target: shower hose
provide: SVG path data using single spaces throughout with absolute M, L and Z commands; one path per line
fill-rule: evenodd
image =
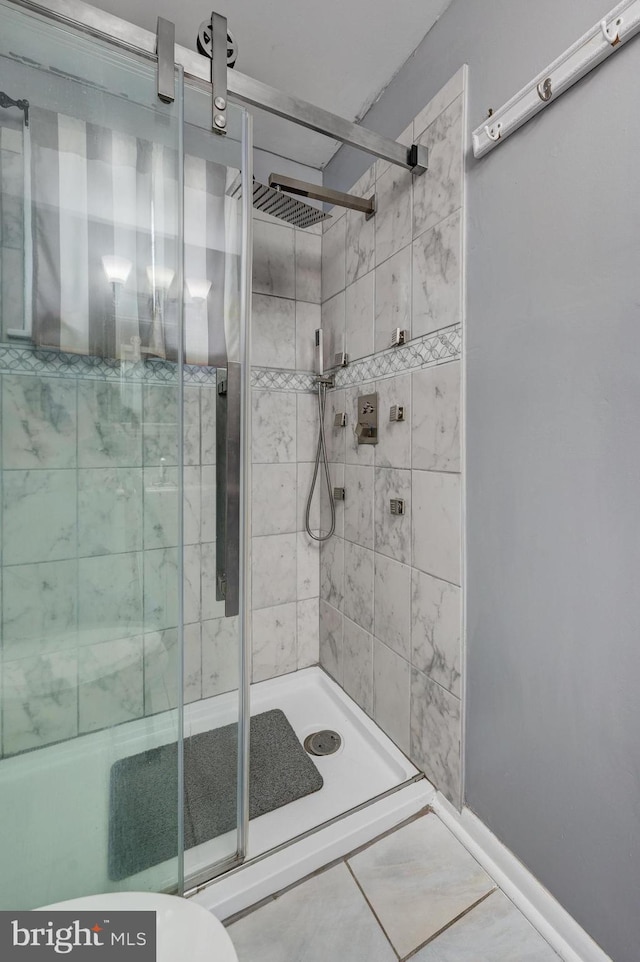
M 324 419 L 325 413 L 327 384 L 318 381 L 318 398 L 319 430 L 314 471 L 307 501 L 305 515 L 305 526 L 307 534 L 315 541 L 322 542 L 329 540 L 334 533 L 336 520 L 335 501 L 331 481 L 326 447 Z M 331 518 L 330 530 L 325 534 L 314 534 L 311 529 L 310 522 L 311 505 L 320 467 L 322 457 L 329 499 Z

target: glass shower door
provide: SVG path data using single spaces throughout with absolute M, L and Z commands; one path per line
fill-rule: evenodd
M 0 4 L 1 378 L 2 583 L 0 813 L 0 909 L 29 908 L 77 896 L 120 889 L 176 890 L 182 886 L 181 774 L 183 609 L 193 606 L 193 622 L 199 626 L 200 597 L 181 599 L 186 553 L 183 542 L 182 345 L 182 78 L 176 73 L 176 102 L 166 105 L 157 100 L 155 64 L 5 2 Z

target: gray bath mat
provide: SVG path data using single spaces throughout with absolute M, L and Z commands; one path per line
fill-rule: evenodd
M 110 880 L 120 880 L 175 856 L 177 852 L 177 743 L 171 743 L 118 761 L 111 767 L 109 821 L 108 871 Z M 188 849 L 236 828 L 237 728 L 236 723 L 186 738 L 184 750 L 185 845 Z M 250 726 L 250 818 L 255 818 L 323 788 L 323 779 L 301 744 L 283 712 L 276 709 L 252 716 Z

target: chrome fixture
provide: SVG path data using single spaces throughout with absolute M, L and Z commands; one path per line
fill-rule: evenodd
M 391 346 L 395 347 L 404 345 L 409 338 L 409 332 L 396 327 L 392 332 L 391 341 Z
M 374 216 L 376 209 L 376 201 L 375 194 L 366 199 L 343 192 L 326 188 L 283 175 L 272 173 L 269 178 L 269 186 L 279 191 L 283 190 L 290 194 L 306 197 L 337 206 L 343 207 L 364 213 L 367 221 Z
M 299 228 L 305 228 L 331 217 L 331 214 L 326 213 L 320 209 L 307 204 L 276 189 L 253 180 L 253 207 L 285 221 Z M 230 197 L 239 198 L 242 191 L 241 174 L 228 191 Z
M 337 501 L 345 501 L 345 487 L 334 487 L 333 490 L 334 499 Z
M 400 516 L 405 515 L 405 501 L 402 499 L 390 499 L 390 514 Z
M 405 420 L 405 407 L 401 405 L 393 405 L 390 407 L 389 422 L 401 422 Z
M 339 412 L 335 414 L 334 421 L 334 427 L 345 427 L 347 423 L 347 417 L 346 413 Z
M 343 352 L 339 352 L 334 355 L 334 367 L 347 367 L 349 363 L 349 357 L 347 353 Z
M 315 347 L 315 361 L 317 380 L 319 428 L 314 471 L 306 504 L 305 515 L 305 529 L 310 538 L 319 542 L 324 542 L 331 538 L 335 530 L 336 519 L 335 500 L 335 491 L 332 487 L 326 447 L 325 426 L 326 392 L 336 384 L 332 375 L 324 376 L 323 332 L 321 328 L 315 331 L 314 339 Z M 317 481 L 321 459 L 322 459 L 328 495 L 331 518 L 329 530 L 326 534 L 315 535 L 311 530 L 310 517 L 313 495 Z
M 157 20 L 157 34 L 156 51 L 158 60 L 157 71 L 157 95 L 160 100 L 166 103 L 171 103 L 175 101 L 175 26 L 173 22 L 159 16 Z
M 378 444 L 378 393 L 359 396 L 357 403 L 358 407 L 357 424 L 355 431 L 358 444 Z

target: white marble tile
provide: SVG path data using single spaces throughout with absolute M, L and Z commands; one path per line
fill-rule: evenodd
M 76 467 L 77 437 L 76 382 L 72 380 L 34 376 L 4 374 L 2 381 L 2 443 L 3 465 L 5 469 L 26 468 L 62 469 Z
M 296 369 L 296 337 L 295 300 L 255 293 L 252 297 L 252 364 L 259 366 L 292 369 Z
M 330 228 L 336 224 L 338 220 L 346 216 L 346 212 L 344 209 L 334 206 L 327 212 L 328 216 L 320 223 L 321 229 L 321 234 L 324 235 Z
M 86 645 L 141 634 L 143 622 L 143 559 L 158 552 L 133 552 L 125 554 L 116 554 L 86 558 L 80 563 L 78 575 L 79 579 L 78 593 L 79 605 L 79 645 Z M 175 581 L 171 588 L 177 597 L 177 578 L 174 573 Z M 166 549 L 174 554 L 176 549 Z
M 253 291 L 257 293 L 272 294 L 283 297 L 295 298 L 295 280 L 294 231 L 286 226 L 255 219 L 253 227 Z
M 296 644 L 297 626 L 297 606 L 295 602 L 254 611 L 252 617 L 252 682 L 257 682 L 297 670 L 297 648 Z
M 319 425 L 319 410 L 317 393 L 299 393 L 297 397 L 297 462 L 310 462 L 315 460 L 317 448 Z
M 276 606 L 296 600 L 297 570 L 297 535 L 293 533 L 260 537 L 253 537 L 252 542 L 252 608 L 257 609 Z
M 461 402 L 460 361 L 456 361 L 418 371 L 411 375 L 412 381 L 411 425 L 412 437 L 412 468 L 417 469 L 456 472 L 460 470 L 460 412 Z
M 217 392 L 215 387 L 201 386 L 201 465 L 211 465 L 216 463 L 216 414 Z
M 201 548 L 201 616 L 203 621 L 223 618 L 225 614 L 225 602 L 216 600 L 216 543 L 202 543 Z
M 177 467 L 155 466 L 144 468 L 144 546 L 148 549 L 176 546 L 178 542 L 178 526 L 181 502 L 179 495 Z M 185 536 L 186 543 L 200 542 L 201 493 L 200 488 L 200 468 L 185 468 L 184 498 Z M 186 472 L 190 472 L 190 484 L 187 484 Z
M 77 561 L 69 560 L 34 565 L 4 566 L 3 573 L 2 619 L 3 627 L 3 658 L 5 663 L 10 660 L 75 647 L 77 640 L 77 620 L 78 612 L 77 589 Z
M 340 864 L 311 878 L 264 905 L 229 927 L 229 932 L 240 962 L 326 962 L 331 959 L 346 962 L 395 962 L 396 957 L 345 865 Z
M 377 467 L 390 467 L 407 469 L 411 467 L 411 376 L 406 374 L 381 380 L 376 383 L 379 406 L 379 425 L 378 432 L 379 442 L 375 449 L 375 461 Z M 395 405 L 404 407 L 405 420 L 400 422 L 390 421 L 390 408 Z
M 345 550 L 345 544 L 342 538 L 335 535 L 328 540 L 322 543 L 320 554 L 320 597 L 334 607 L 342 611 L 344 602 L 345 580 L 344 562 Z
M 460 475 L 424 471 L 412 471 L 413 516 L 414 520 L 412 553 L 413 565 L 422 571 L 458 585 L 461 584 Z
M 216 540 L 216 465 L 203 465 L 200 471 L 200 540 L 203 544 Z
M 84 647 L 78 651 L 78 691 L 79 733 L 94 731 L 141 717 L 144 713 L 143 638 L 138 636 Z
M 184 577 L 183 581 L 184 593 L 184 624 L 198 623 L 201 619 L 201 544 L 184 545 L 184 565 L 183 569 Z M 169 552 L 173 549 L 165 549 Z
M 450 325 L 460 323 L 462 312 L 462 260 L 461 219 L 460 210 L 419 236 L 413 243 L 412 301 L 413 305 L 412 336 L 417 337 Z
M 391 347 L 391 334 L 397 328 L 411 332 L 412 309 L 411 298 L 411 246 L 407 245 L 378 266 L 375 271 L 375 307 L 374 330 L 374 349 L 377 352 Z
M 456 807 L 460 808 L 461 768 L 460 746 L 461 738 L 461 723 L 460 700 L 413 667 L 411 673 L 411 741 L 409 753 L 411 759 L 417 767 L 424 771 L 427 777 Z
M 414 956 L 414 962 L 479 962 L 486 959 L 492 962 L 554 962 L 559 962 L 559 957 L 551 947 L 501 891 L 496 890 Z
M 71 738 L 78 734 L 77 655 L 75 651 L 65 651 L 10 662 L 3 665 L 3 753 L 8 755 Z
M 414 237 L 438 223 L 462 206 L 463 165 L 463 97 L 459 96 L 437 117 L 418 139 L 419 143 L 427 146 L 429 150 L 429 169 L 426 174 L 415 179 L 414 190 Z
M 410 661 L 411 647 L 411 568 L 380 554 L 375 554 L 374 600 L 374 632 L 377 638 L 404 658 Z
M 179 651 L 177 627 L 165 631 L 147 633 L 144 637 L 144 702 L 145 716 L 176 708 L 178 704 L 178 682 L 181 656 Z M 184 699 L 187 704 L 202 698 L 201 675 L 201 649 L 200 624 L 194 624 L 184 627 Z
M 402 132 L 398 137 L 393 138 L 396 142 L 408 147 L 413 143 L 413 122 L 411 122 Z M 376 180 L 380 179 L 386 171 L 388 171 L 392 166 L 390 162 L 378 158 L 375 165 L 376 173 Z
M 345 288 L 346 236 L 346 217 L 343 216 L 328 228 L 322 236 L 322 303 L 327 300 Z
M 346 464 L 345 469 L 344 483 L 345 489 L 344 516 L 344 535 L 345 539 L 371 549 L 374 545 L 374 466 Z
M 144 625 L 145 631 L 161 630 L 178 625 L 178 553 L 176 547 L 151 550 L 146 550 L 142 553 L 144 568 Z M 136 556 L 108 556 L 109 559 L 128 558 Z M 106 559 L 90 559 L 94 561 L 102 561 Z M 87 618 L 91 609 L 87 606 Z M 81 605 L 82 603 L 82 583 L 81 585 Z
M 353 194 L 358 197 L 368 197 L 375 188 L 376 170 L 376 164 L 374 161 L 351 187 L 349 193 Z
M 339 413 L 345 413 L 345 405 L 346 399 L 344 390 L 332 390 L 327 393 L 325 412 L 325 440 L 328 459 L 331 462 L 344 462 L 346 454 L 346 441 L 349 424 L 345 427 L 335 425 L 335 416 Z
M 304 531 L 297 534 L 297 601 L 319 597 L 320 557 L 320 543 L 312 540 Z
M 350 284 L 373 269 L 375 262 L 375 216 L 367 220 L 365 214 L 354 210 L 348 210 L 346 214 L 346 284 Z M 374 192 L 373 188 L 363 193 L 370 198 Z
M 461 589 L 424 573 L 412 568 L 411 605 L 411 664 L 459 698 L 460 696 L 461 664 Z
M 393 165 L 377 179 L 376 188 L 377 211 L 374 218 L 376 235 L 376 264 L 377 266 L 410 243 L 412 235 L 412 174 Z
M 252 481 L 252 535 L 257 536 L 289 533 L 297 530 L 296 502 L 297 465 L 293 463 L 287 464 L 261 464 L 259 470 L 253 472 Z
M 375 273 L 371 270 L 346 288 L 346 348 L 350 361 L 372 354 L 374 349 L 374 297 Z
M 297 463 L 297 465 L 297 486 L 296 527 L 299 531 L 304 530 L 305 522 L 307 501 L 314 470 L 314 462 Z M 319 472 L 312 498 L 309 521 L 312 531 L 317 532 L 320 526 L 320 502 L 321 498 L 320 491 L 324 480 Z
M 295 308 L 296 346 L 296 370 L 301 371 L 316 371 L 315 344 L 315 331 L 321 327 L 321 305 L 314 303 L 309 303 L 297 300 Z
M 321 326 L 323 331 L 324 365 L 325 372 L 334 367 L 335 354 L 345 351 L 346 335 L 345 327 L 346 323 L 345 291 L 341 291 L 322 304 L 321 315 Z
M 182 455 L 185 466 L 199 466 L 201 459 L 201 396 L 202 390 L 200 385 L 185 384 L 183 392 L 184 397 L 183 404 L 183 436 Z
M 373 551 L 345 540 L 344 549 L 344 597 L 343 610 L 345 615 L 369 632 L 373 632 L 374 612 L 373 586 L 374 582 L 374 555 Z
M 343 675 L 343 625 L 344 619 L 342 613 L 320 598 L 319 607 L 319 647 L 320 663 L 323 669 L 329 673 L 338 683 L 342 685 Z
M 320 305 L 321 297 L 321 248 L 322 240 L 321 236 L 309 233 L 305 230 L 295 230 L 295 255 L 296 299 Z
M 143 394 L 143 464 L 148 465 L 175 465 L 178 461 L 178 387 L 176 383 L 159 385 L 145 383 Z
M 292 392 L 254 391 L 252 393 L 252 463 L 296 462 L 296 395 Z
M 201 629 L 202 655 L 202 698 L 208 698 L 225 692 L 238 690 L 239 684 L 239 631 L 238 616 L 228 618 L 224 617 L 202 621 Z
M 113 467 L 97 469 L 79 469 L 78 474 L 78 557 L 142 550 L 143 545 L 143 473 L 141 468 L 126 468 Z M 177 515 L 177 493 L 174 492 L 175 510 Z
M 81 467 L 138 466 L 142 464 L 143 408 L 143 383 L 136 383 L 123 386 L 116 382 L 79 380 L 78 385 L 78 462 Z
M 411 563 L 412 510 L 411 471 L 376 467 L 375 472 L 375 536 L 374 545 L 376 551 L 404 563 Z M 401 516 L 390 514 L 390 499 L 401 499 L 405 501 L 405 514 Z
M 3 472 L 3 513 L 2 536 L 3 562 L 8 565 L 42 562 L 75 557 L 77 550 L 77 472 L 70 470 L 13 470 Z
M 327 534 L 331 526 L 331 509 L 325 473 L 321 466 L 318 476 L 318 484 L 320 488 L 320 529 L 323 534 Z M 341 463 L 329 462 L 329 468 L 331 488 L 344 487 L 345 483 L 345 465 Z M 344 538 L 344 525 L 346 501 L 334 500 L 335 518 L 335 535 L 340 538 Z
M 310 598 L 305 600 L 297 602 L 297 668 L 299 669 L 318 664 L 319 660 L 319 598 Z
M 343 688 L 367 714 L 373 715 L 373 638 L 371 634 L 345 616 L 344 621 L 343 656 Z
M 414 139 L 418 139 L 421 135 L 437 118 L 464 90 L 466 68 L 463 65 L 418 114 L 414 119 Z
M 373 642 L 374 662 L 374 720 L 404 752 L 408 753 L 410 742 L 410 666 L 406 661 L 376 638 Z
M 495 887 L 491 878 L 434 814 L 426 814 L 376 842 L 350 859 L 349 864 L 372 907 L 400 957 L 404 958 Z

